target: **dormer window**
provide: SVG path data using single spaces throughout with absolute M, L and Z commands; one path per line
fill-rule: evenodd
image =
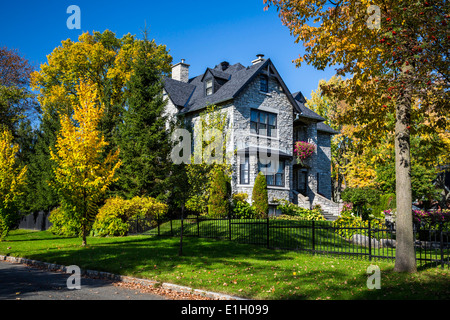
M 207 79 L 209 80 L 206 80 L 205 88 L 206 96 L 208 96 L 213 94 L 213 80 L 211 79 Z
M 261 75 L 260 78 L 260 91 L 266 93 L 268 93 L 268 77 L 265 75 Z

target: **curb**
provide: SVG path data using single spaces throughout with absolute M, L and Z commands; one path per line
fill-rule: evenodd
M 157 281 L 126 276 L 114 274 L 107 272 L 98 271 L 85 269 L 81 269 L 81 275 L 87 277 L 121 282 L 141 285 L 147 287 L 157 287 L 182 293 L 186 293 L 218 300 L 249 300 L 244 298 L 208 291 L 198 289 L 194 289 L 189 287 L 168 283 L 162 283 Z M 23 264 L 40 268 L 50 271 L 67 273 L 67 266 L 56 264 L 25 258 L 0 255 L 0 261 L 7 261 L 7 262 Z

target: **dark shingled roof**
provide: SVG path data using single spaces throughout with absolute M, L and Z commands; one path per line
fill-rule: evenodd
M 232 65 L 224 71 L 216 70 L 214 71 L 218 73 L 220 72 L 222 76 L 226 73 L 229 75 L 229 80 L 221 86 L 219 90 L 208 96 L 205 96 L 204 91 L 204 84 L 202 81 L 204 74 L 198 76 L 189 80 L 189 84 L 194 86 L 196 88 L 184 109 L 183 108 L 182 113 L 197 111 L 203 109 L 208 105 L 221 103 L 235 98 L 237 94 L 252 78 L 256 74 L 264 67 L 265 63 L 263 62 L 246 68 L 239 64 L 239 65 L 233 68 Z
M 186 83 L 168 78 L 164 78 L 164 87 L 170 98 L 173 103 L 174 104 L 179 107 L 185 107 L 190 97 L 195 89 L 195 86 L 188 83 Z
M 317 125 L 317 131 L 328 133 L 334 135 L 334 134 L 338 134 L 339 132 L 333 129 L 329 126 L 326 124 L 322 122 L 318 122 Z
M 212 75 L 216 78 L 222 79 L 225 80 L 229 80 L 231 76 L 231 74 L 220 70 L 208 68 L 207 71 L 211 72 Z M 206 72 L 203 74 L 205 75 L 208 73 Z M 202 77 L 202 81 L 203 79 L 205 77 Z
M 270 58 L 246 67 L 239 63 L 230 66 L 227 62 L 223 62 L 213 68 L 209 68 L 202 74 L 190 79 L 187 83 L 167 78 L 165 81 L 165 88 L 172 102 L 179 108 L 181 113 L 188 113 L 201 110 L 207 106 L 213 104 L 219 104 L 236 98 L 239 94 L 256 75 L 270 64 L 276 75 L 285 93 L 297 112 L 300 113 L 300 117 L 311 119 L 318 121 L 324 121 L 326 120 L 305 106 L 306 100 L 300 92 L 291 95 L 288 89 L 273 65 Z M 209 96 L 205 96 L 204 91 L 205 89 L 203 80 L 205 76 L 209 71 L 216 78 L 226 81 L 218 90 Z
M 297 103 L 302 113 L 301 113 L 300 117 L 321 121 L 327 120 L 310 109 L 305 106 L 306 100 L 302 94 L 301 92 L 297 92 L 293 94 L 292 95 Z

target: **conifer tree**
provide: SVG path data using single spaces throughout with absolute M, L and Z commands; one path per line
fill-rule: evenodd
M 158 49 L 154 41 L 149 41 L 146 37 L 140 44 L 133 68 L 133 72 L 127 85 L 129 92 L 129 96 L 123 117 L 123 121 L 119 127 L 119 145 L 121 149 L 121 158 L 123 162 L 123 166 L 120 171 L 118 185 L 121 195 L 127 198 L 144 195 L 162 199 L 167 189 L 168 178 L 171 164 L 170 157 L 171 148 L 170 131 L 165 113 L 165 107 L 166 103 L 163 97 L 163 86 L 162 79 L 165 74 L 160 61 L 154 53 Z

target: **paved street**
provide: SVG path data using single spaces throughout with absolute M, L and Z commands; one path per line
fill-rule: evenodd
M 166 299 L 162 296 L 142 292 L 123 287 L 114 286 L 110 281 L 95 279 L 81 277 L 81 289 L 75 289 L 71 290 L 67 288 L 67 280 L 71 275 L 58 272 L 52 272 L 46 271 L 20 264 L 12 263 L 5 261 L 0 261 L 0 300 L 14 300 L 18 299 L 25 300 L 162 300 Z

